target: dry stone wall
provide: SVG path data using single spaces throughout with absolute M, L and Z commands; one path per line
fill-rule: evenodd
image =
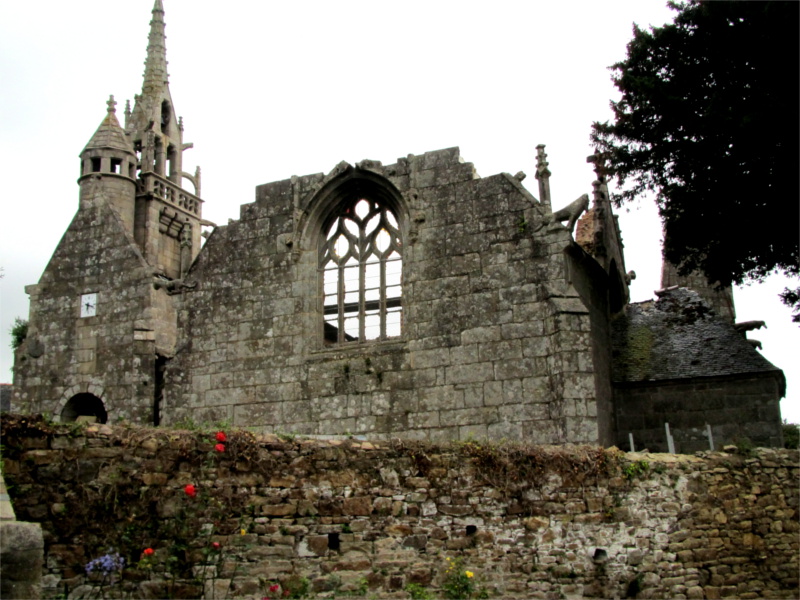
M 520 598 L 617 597 L 662 598 L 796 598 L 798 593 L 798 451 L 759 449 L 750 456 L 720 452 L 694 456 L 626 454 L 589 446 L 552 447 L 497 445 L 474 441 L 443 446 L 420 442 L 289 439 L 228 430 L 220 443 L 214 433 L 101 425 L 57 427 L 38 419 L 5 415 L 2 421 L 4 472 L 18 518 L 43 524 L 45 544 L 44 597 L 98 595 L 99 576 L 86 576 L 84 565 L 113 548 L 128 561 L 119 585 L 135 597 L 266 597 L 272 584 L 316 597 L 357 595 L 409 598 L 409 588 L 436 596 L 448 587 L 448 558 L 475 575 L 469 582 L 492 597 Z M 140 562 L 146 548 L 154 549 L 151 556 Z

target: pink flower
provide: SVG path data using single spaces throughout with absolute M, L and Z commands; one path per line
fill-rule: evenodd
M 226 434 L 222 431 L 218 432 L 215 437 L 218 442 L 226 442 L 227 438 Z
M 211 545 L 214 550 L 219 550 L 221 546 L 222 545 L 218 542 L 213 542 Z
M 217 444 L 214 447 L 217 452 L 224 452 L 225 450 L 225 445 L 221 443 Z
M 193 484 L 187 484 L 184 489 L 185 493 L 190 497 L 194 498 L 197 494 L 197 490 Z

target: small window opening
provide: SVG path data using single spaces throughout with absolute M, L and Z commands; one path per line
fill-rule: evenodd
M 120 159 L 112 158 L 111 161 L 111 173 L 120 174 L 121 174 L 122 166 L 122 160 Z
M 101 158 L 97 157 L 92 157 L 91 160 L 92 172 L 100 172 L 101 170 Z
M 328 533 L 328 549 L 335 550 L 340 550 L 340 544 L 339 533 Z
M 477 532 L 477 526 L 473 525 L 467 525 L 466 528 L 466 535 L 469 536 L 474 536 Z
M 176 174 L 175 171 L 177 162 L 176 161 L 176 155 L 175 148 L 172 144 L 167 147 L 166 159 L 165 174 L 164 172 L 165 177 L 174 178 Z
M 163 133 L 167 133 L 168 127 L 170 122 L 171 114 L 170 105 L 168 101 L 164 100 L 161 106 L 161 130 Z
M 361 198 L 345 205 L 340 214 L 327 229 L 321 251 L 320 262 L 322 273 L 324 326 L 325 341 L 330 344 L 387 339 L 400 336 L 402 321 L 402 244 L 397 219 L 391 210 L 373 200 Z

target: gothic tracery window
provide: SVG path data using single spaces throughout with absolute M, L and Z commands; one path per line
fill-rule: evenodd
M 357 198 L 345 204 L 327 229 L 320 251 L 320 265 L 322 273 L 324 328 L 324 337 L 327 344 L 381 340 L 399 336 L 401 331 L 402 309 L 401 295 L 402 243 L 397 219 L 390 209 L 371 199 Z

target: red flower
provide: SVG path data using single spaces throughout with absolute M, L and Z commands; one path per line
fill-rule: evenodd
M 215 450 L 218 452 L 223 452 L 225 451 L 225 447 L 224 444 L 220 443 L 215 445 Z
M 280 587 L 280 585 L 278 584 L 274 584 L 270 586 L 269 590 L 271 593 L 275 593 L 279 591 Z
M 218 542 L 212 542 L 212 548 L 215 550 L 219 550 L 221 546 L 222 545 Z
M 150 556 L 154 554 L 154 550 L 151 548 L 147 548 L 143 551 L 143 555 L 146 556 Z
M 197 491 L 194 485 L 192 484 L 187 484 L 184 489 L 185 493 L 189 496 L 193 498 L 197 496 Z
M 221 431 L 216 433 L 216 437 L 215 435 L 217 441 L 220 442 L 225 442 L 227 441 L 227 437 L 225 433 Z

